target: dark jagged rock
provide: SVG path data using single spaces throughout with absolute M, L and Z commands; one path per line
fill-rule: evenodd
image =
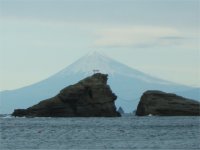
M 13 113 L 12 115 L 22 117 L 20 116 L 35 117 L 113 117 L 120 116 L 120 115 L 116 110 L 116 108 L 114 102 L 116 100 L 117 96 L 113 93 L 112 92 L 110 88 L 107 84 L 107 75 L 99 73 L 97 73 L 92 76 L 88 77 L 73 85 L 71 85 L 61 90 L 59 94 L 52 98 L 45 100 L 44 100 L 33 106 L 26 109 L 16 109 Z
M 117 111 L 121 114 L 124 114 L 124 111 L 122 107 L 119 107 Z
M 200 114 L 200 102 L 199 102 L 176 95 L 175 94 L 167 93 L 159 91 L 148 91 L 143 94 L 137 107 L 136 115 L 141 116 L 149 115 L 149 114 L 153 115 L 166 116 L 199 116 Z

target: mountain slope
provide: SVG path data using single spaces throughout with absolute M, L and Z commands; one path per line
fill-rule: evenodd
M 59 90 L 69 85 L 73 84 L 77 82 L 81 79 L 85 77 L 93 74 L 94 69 L 98 70 L 102 73 L 109 74 L 109 78 L 108 83 L 112 89 L 118 97 L 116 103 L 117 107 L 121 106 L 125 112 L 132 112 L 136 107 L 138 103 L 140 97 L 144 91 L 149 90 L 161 90 L 166 92 L 170 92 L 189 91 L 194 89 L 187 86 L 177 84 L 167 81 L 150 76 L 144 73 L 137 70 L 133 69 L 110 58 L 101 54 L 94 52 L 83 57 L 64 69 L 52 76 L 47 79 L 26 87 L 14 90 L 8 91 L 4 91 L 0 92 L 1 100 L 1 109 L 0 113 L 10 113 L 16 108 L 26 108 L 44 99 L 51 97 L 59 92 Z M 187 98 L 194 98 L 189 92 Z M 196 96 L 195 99 L 200 99 Z

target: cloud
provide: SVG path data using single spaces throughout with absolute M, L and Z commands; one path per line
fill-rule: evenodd
M 188 28 L 184 28 L 182 31 L 175 27 L 158 26 L 142 25 L 138 26 L 134 25 L 119 25 L 107 23 L 100 23 L 84 21 L 79 21 L 55 20 L 49 20 L 47 19 L 41 20 L 29 17 L 29 18 L 18 17 L 12 16 L 0 16 L 0 23 L 5 26 L 12 25 L 17 27 L 24 25 L 31 27 L 37 28 L 43 27 L 55 30 L 62 29 L 65 31 L 71 29 L 70 34 L 79 32 L 80 34 L 84 33 L 87 38 L 91 38 L 94 42 L 91 44 L 87 44 L 91 47 L 100 48 L 98 47 L 109 48 L 117 48 L 126 47 L 141 48 L 164 47 L 175 47 L 191 49 L 192 48 L 197 49 L 198 45 L 198 33 L 196 28 L 192 30 Z
M 160 37 L 160 39 L 166 40 L 164 39 L 171 40 L 180 40 L 185 39 L 185 37 L 173 36 L 168 36 L 164 37 Z
M 117 27 L 112 27 L 105 29 L 100 30 L 96 33 L 97 37 L 97 39 L 94 44 L 94 46 L 99 47 L 135 47 L 142 48 L 151 47 L 176 46 L 180 46 L 187 47 L 185 43 L 189 44 L 185 41 L 191 42 L 191 38 L 189 41 L 186 34 L 180 31 L 175 28 L 165 27 L 142 26 L 132 26 L 130 27 L 121 27 L 115 28 Z M 190 46 L 190 47 L 194 45 L 190 43 Z

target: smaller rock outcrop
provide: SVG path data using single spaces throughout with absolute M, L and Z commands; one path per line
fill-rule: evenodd
M 119 107 L 117 111 L 122 115 L 123 113 L 124 115 L 124 111 L 122 107 Z
M 107 85 L 107 79 L 108 79 L 106 74 L 97 73 L 93 75 L 84 79 L 77 83 L 73 85 L 71 85 L 61 90 L 59 94 L 49 99 L 41 101 L 41 102 L 33 106 L 26 109 L 16 109 L 13 113 L 12 115 L 22 117 L 22 116 L 31 117 L 116 117 L 121 115 L 116 111 L 116 108 L 114 102 L 116 100 L 117 96 L 113 93 L 112 92 L 109 85 Z
M 179 96 L 175 94 L 162 92 L 163 91 L 146 91 L 142 96 L 136 110 L 136 115 L 141 116 L 151 115 L 168 116 L 199 116 L 200 114 L 200 102 L 199 102 L 189 99 Z

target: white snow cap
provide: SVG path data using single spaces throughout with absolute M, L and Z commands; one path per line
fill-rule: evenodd
M 98 70 L 99 72 L 104 74 L 108 74 L 111 76 L 115 75 L 116 74 L 128 77 L 131 77 L 139 79 L 144 81 L 149 82 L 164 84 L 171 84 L 170 82 L 158 79 L 158 78 L 151 77 L 151 76 L 140 71 L 129 67 L 107 56 L 106 55 L 96 51 L 92 51 L 82 57 L 74 63 L 69 66 L 57 74 L 60 75 L 64 76 L 69 75 L 80 74 L 84 74 L 85 76 L 92 75 L 94 70 Z
M 83 73 L 87 75 L 92 74 L 93 72 L 93 70 L 99 70 L 100 73 L 109 74 L 114 74 L 115 71 L 112 65 L 112 59 L 107 57 L 107 56 L 101 53 L 96 51 L 92 51 L 87 54 L 74 63 L 68 67 L 67 72 L 74 73 Z

